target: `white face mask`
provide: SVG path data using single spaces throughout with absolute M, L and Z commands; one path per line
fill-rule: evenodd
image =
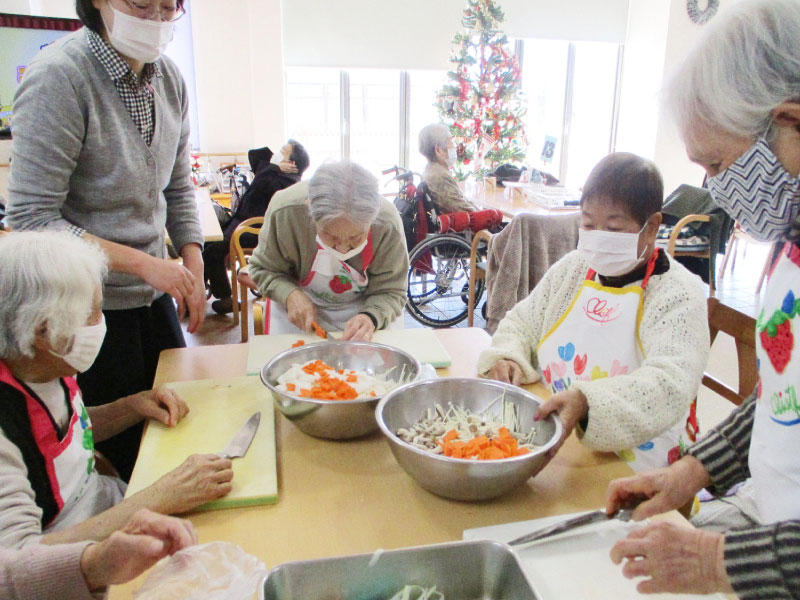
M 106 23 L 107 35 L 112 46 L 123 55 L 144 63 L 152 63 L 161 56 L 172 39 L 174 22 L 152 21 L 131 16 L 121 12 L 109 5 L 114 14 L 113 27 L 109 28 Z
M 448 148 L 448 157 L 446 161 L 448 168 L 452 168 L 455 164 L 457 159 L 457 152 L 455 148 Z
M 600 275 L 611 277 L 623 275 L 633 271 L 640 263 L 644 254 L 639 255 L 638 250 L 639 236 L 648 223 L 646 223 L 638 233 L 613 232 L 600 230 L 589 230 L 579 229 L 578 249 L 591 268 Z
M 345 261 L 360 254 L 366 246 L 368 240 L 367 238 L 360 244 L 346 253 L 342 253 L 329 246 L 323 242 L 319 235 L 317 235 L 316 239 L 320 246 L 326 251 L 334 255 L 338 260 Z
M 73 337 L 73 341 L 71 349 L 65 354 L 60 354 L 50 350 L 51 354 L 60 357 L 68 364 L 80 373 L 84 372 L 90 368 L 99 353 L 103 341 L 106 333 L 106 324 L 104 314 L 100 322 L 95 325 L 81 327 L 77 329 Z

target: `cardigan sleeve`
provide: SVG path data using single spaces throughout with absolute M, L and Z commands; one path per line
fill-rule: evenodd
M 174 66 L 170 64 L 168 72 L 179 80 L 180 90 L 181 106 L 174 108 L 181 111 L 181 129 L 179 142 L 174 162 L 171 168 L 171 176 L 167 187 L 163 190 L 167 207 L 166 227 L 173 245 L 178 250 L 188 243 L 196 243 L 202 248 L 204 240 L 199 221 L 195 192 L 191 177 L 190 150 L 190 132 L 188 92 L 183 78 Z
M 42 510 L 35 502 L 34 492 L 27 477 L 27 471 L 20 450 L 0 432 L 0 547 L 11 548 L 20 548 L 39 539 L 42 534 Z
M 14 115 L 12 156 L 7 213 L 9 226 L 14 230 L 69 230 L 81 236 L 84 230 L 64 220 L 61 209 L 67 197 L 70 179 L 77 165 L 85 136 L 84 107 L 66 69 L 59 63 L 34 60 L 29 66 L 14 99 Z
M 588 381 L 576 381 L 570 388 L 583 392 L 588 402 L 588 423 L 581 442 L 595 450 L 616 451 L 637 446 L 654 438 L 677 422 L 685 415 L 697 393 L 708 357 L 710 345 L 705 295 L 695 277 L 677 263 L 671 261 L 670 269 L 662 275 L 653 277 L 645 291 L 643 313 L 639 329 L 644 355 L 642 363 L 630 373 Z
M 21 550 L 0 549 L 0 597 L 6 600 L 13 600 L 29 598 L 68 600 L 91 600 L 97 597 L 89 592 L 80 565 L 81 557 L 86 547 L 93 542 L 88 541 L 78 543 L 49 546 L 37 544 L 32 544 Z

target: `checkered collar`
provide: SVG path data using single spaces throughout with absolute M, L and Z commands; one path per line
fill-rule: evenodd
M 89 45 L 95 55 L 107 71 L 114 82 L 128 77 L 135 81 L 136 77 L 133 71 L 117 51 L 100 35 L 87 27 L 85 28 Z M 142 83 L 150 83 L 154 77 L 162 77 L 163 75 L 158 61 L 151 63 L 146 63 L 142 72 Z

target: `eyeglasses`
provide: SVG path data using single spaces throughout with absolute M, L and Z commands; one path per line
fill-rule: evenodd
M 132 0 L 123 0 L 137 17 L 145 19 L 149 19 L 157 12 L 162 22 L 173 22 L 179 20 L 186 12 L 184 6 L 164 7 L 155 8 L 148 2 L 136 2 Z

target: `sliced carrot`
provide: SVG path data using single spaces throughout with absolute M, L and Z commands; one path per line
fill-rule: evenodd
M 292 392 L 296 390 L 296 385 L 292 383 L 287 383 L 286 386 L 287 390 Z
M 327 332 L 322 328 L 315 322 L 312 322 L 312 326 L 314 330 L 314 333 L 319 337 L 323 339 L 327 339 Z
M 305 344 L 305 341 L 301 339 L 299 340 L 298 340 L 290 346 L 293 348 L 299 347 Z
M 452 429 L 452 430 L 448 431 L 442 439 L 442 441 L 446 443 L 456 439 L 458 438 L 458 434 L 456 430 Z

